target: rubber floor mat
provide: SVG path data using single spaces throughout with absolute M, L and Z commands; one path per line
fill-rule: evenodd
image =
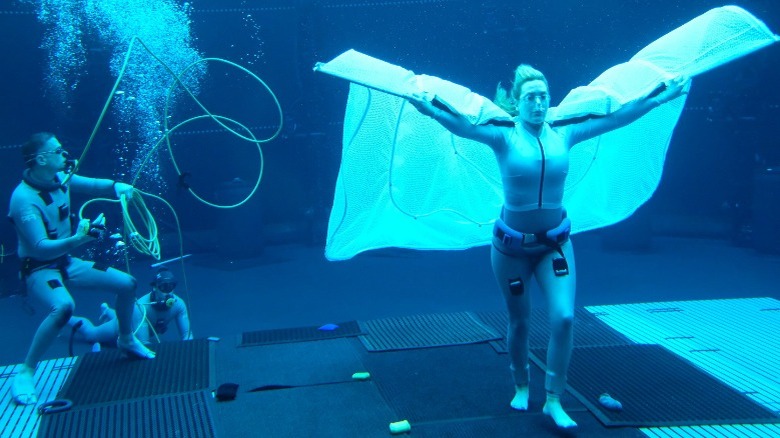
M 583 347 L 574 348 L 568 378 L 569 390 L 596 415 L 605 426 L 627 426 L 638 427 L 734 424 L 780 423 L 778 416 L 722 382 L 713 377 L 686 360 L 658 345 L 631 345 L 629 346 Z M 598 403 L 599 395 L 606 392 L 623 404 L 623 410 L 619 412 L 607 410 Z M 531 351 L 531 359 L 544 369 L 545 350 L 537 349 Z
M 576 308 L 574 320 L 574 346 L 595 346 L 632 345 L 632 341 L 603 322 L 595 315 L 584 308 Z M 531 314 L 529 340 L 530 348 L 546 348 L 549 340 L 549 324 L 546 309 L 534 309 Z M 477 317 L 486 324 L 502 334 L 502 339 L 489 342 L 498 353 L 507 353 L 506 334 L 508 322 L 508 315 L 506 311 L 476 312 Z
M 279 329 L 247 332 L 242 333 L 239 345 L 241 347 L 296 342 L 311 341 L 344 337 L 357 336 L 362 334 L 360 327 L 356 321 L 350 321 L 343 323 L 336 324 L 331 329 L 327 329 L 320 327 L 306 327 Z
M 205 390 L 209 389 L 211 374 L 209 341 L 202 339 L 198 340 L 162 343 L 151 346 L 158 353 L 153 360 L 134 360 L 121 357 L 119 351 L 115 349 L 102 351 L 98 353 L 89 353 L 80 357 L 58 397 L 69 399 L 77 406 L 160 395 Z
M 501 335 L 470 312 L 420 315 L 364 321 L 358 322 L 366 335 L 358 337 L 369 351 L 384 351 L 423 348 L 442 346 L 470 344 L 500 339 Z
M 176 437 L 207 438 L 216 437 L 210 406 L 210 393 L 204 392 L 188 393 L 162 396 L 76 408 L 60 413 L 43 415 L 38 436 L 45 437 L 70 438 L 104 438 L 127 437 L 161 438 Z

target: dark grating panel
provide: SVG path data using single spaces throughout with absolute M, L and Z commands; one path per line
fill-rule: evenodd
M 583 308 L 576 308 L 574 320 L 574 346 L 593 346 L 632 345 L 632 341 L 606 324 L 592 313 Z M 531 348 L 546 348 L 549 340 L 549 322 L 546 309 L 534 309 L 531 314 L 529 341 Z M 508 314 L 504 311 L 495 311 L 491 312 L 481 312 L 476 314 L 479 319 L 503 335 L 502 339 L 489 342 L 498 353 L 507 353 L 506 334 L 508 319 Z
M 76 438 L 105 438 L 126 437 L 163 438 L 176 437 L 209 438 L 216 436 L 209 400 L 210 393 L 203 391 L 197 392 L 119 402 L 115 404 L 78 408 L 58 414 L 42 415 L 39 433 L 39 437 Z
M 631 345 L 626 346 L 592 347 L 578 347 L 574 349 L 568 377 L 569 390 L 598 417 L 605 426 L 643 427 L 729 424 L 778 423 L 780 419 L 773 413 L 684 359 L 658 345 Z M 598 396 L 606 392 L 623 404 L 623 412 L 616 412 L 602 409 L 598 402 Z M 545 349 L 531 351 L 531 359 L 544 369 Z
M 475 313 L 476 317 L 484 323 L 494 329 L 496 332 L 501 334 L 501 338 L 496 340 L 490 341 L 489 343 L 497 353 L 508 353 L 508 350 L 506 338 L 508 327 L 508 313 L 505 311 L 491 311 L 489 312 L 479 312 Z
M 158 357 L 151 360 L 132 360 L 123 358 L 117 350 L 109 350 L 82 355 L 58 397 L 69 399 L 77 406 L 160 395 L 196 391 L 209 389 L 210 366 L 209 341 L 202 339 L 189 341 L 171 342 L 153 345 Z
M 467 344 L 490 341 L 498 339 L 502 336 L 468 312 L 459 313 L 421 315 L 365 321 L 359 323 L 366 335 L 359 337 L 368 351 L 384 351 Z
M 246 332 L 242 333 L 241 340 L 239 347 L 295 342 L 299 342 L 355 336 L 363 334 L 356 320 L 337 324 L 338 328 L 334 330 L 320 330 L 316 327 L 307 327 Z

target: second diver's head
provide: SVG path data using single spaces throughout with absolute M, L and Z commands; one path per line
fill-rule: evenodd
M 165 310 L 173 306 L 175 302 L 175 297 L 173 293 L 177 285 L 176 280 L 172 272 L 168 269 L 163 267 L 159 269 L 155 275 L 154 281 L 150 282 L 153 289 L 151 295 L 151 300 L 153 305 L 160 310 Z
M 175 288 L 177 284 L 174 276 L 172 272 L 167 268 L 159 268 L 155 275 L 154 281 L 150 282 L 154 289 L 163 293 L 171 293 Z

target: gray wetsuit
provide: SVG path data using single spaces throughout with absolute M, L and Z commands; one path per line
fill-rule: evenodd
M 559 395 L 565 391 L 567 371 L 572 349 L 574 304 L 576 277 L 573 248 L 567 232 L 560 234 L 564 237 L 556 242 L 537 237 L 562 227 L 566 220 L 562 202 L 565 181 L 568 171 L 568 156 L 571 146 L 594 135 L 588 125 L 573 125 L 560 132 L 545 123 L 537 136 L 533 135 L 518 122 L 515 126 L 472 125 L 465 118 L 448 117 L 439 121 L 454 134 L 487 144 L 494 151 L 503 181 L 505 203 L 499 223 L 503 228 L 497 226 L 491 252 L 491 261 L 495 277 L 506 301 L 510 319 L 507 336 L 513 377 L 517 386 L 527 386 L 529 376 L 529 323 L 531 304 L 527 286 L 534 277 L 547 299 L 551 333 L 547 355 L 547 371 L 546 388 L 549 393 Z M 554 266 L 554 259 L 563 259 L 568 269 L 564 275 L 557 275 Z M 507 233 L 521 238 L 512 240 L 504 237 Z
M 122 322 L 131 322 L 136 283 L 132 276 L 103 264 L 72 257 L 61 247 L 49 243 L 72 236 L 72 227 L 70 207 L 70 191 L 100 196 L 114 196 L 111 180 L 90 178 L 74 175 L 66 186 L 59 183 L 65 178 L 62 174 L 45 186 L 32 182 L 26 170 L 24 179 L 15 189 L 10 199 L 9 216 L 18 234 L 18 254 L 22 262 L 22 275 L 28 295 L 44 305 L 49 312 L 36 333 L 26 363 L 31 366 L 35 365 L 59 331 L 73 314 L 74 302 L 68 290 L 69 287 L 116 293 L 117 297 L 116 307 L 122 333 L 129 333 L 131 326 L 123 327 Z

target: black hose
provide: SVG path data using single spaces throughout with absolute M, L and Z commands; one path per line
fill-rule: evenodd
M 83 324 L 83 320 L 79 320 L 79 321 L 75 323 L 71 330 L 68 349 L 70 357 L 74 356 L 73 347 L 74 341 L 74 337 L 76 333 L 81 327 Z
M 57 413 L 66 411 L 72 408 L 73 404 L 72 400 L 64 399 L 58 399 L 42 403 L 38 406 L 38 410 L 41 415 Z

